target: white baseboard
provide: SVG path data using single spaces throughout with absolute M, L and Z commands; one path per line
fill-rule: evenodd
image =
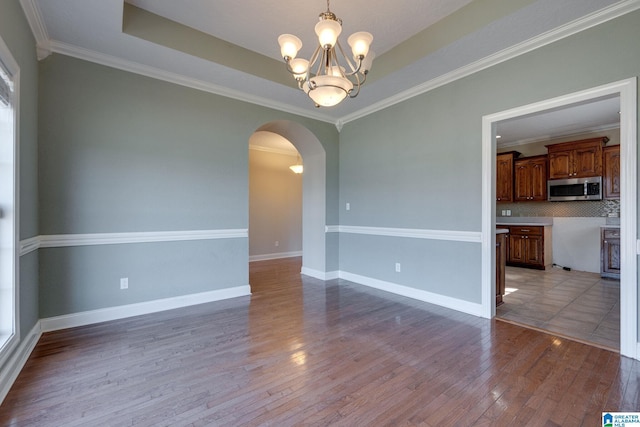
M 251 294 L 251 290 L 249 285 L 236 287 L 193 294 L 126 305 L 107 308 L 64 315 L 41 319 L 40 324 L 42 332 L 46 332 L 114 320 L 189 306 L 243 296 L 247 296 Z
M 331 280 L 338 279 L 339 277 L 339 271 L 332 271 L 330 272 L 326 272 L 325 275 L 325 279 L 323 280 Z
M 25 364 L 36 345 L 42 333 L 40 322 L 37 322 L 27 336 L 20 343 L 13 354 L 2 368 L 0 371 L 0 403 L 1 405 Z
M 308 268 L 303 266 L 301 269 L 301 274 L 308 276 L 325 281 L 330 280 L 336 279 L 339 277 L 337 271 L 331 272 L 325 272 Z
M 359 284 L 414 299 L 451 309 L 472 315 L 482 317 L 482 305 L 480 304 L 454 298 L 389 282 L 371 278 L 342 271 L 339 271 L 339 278 L 347 280 Z
M 293 251 L 291 252 L 276 253 L 257 255 L 249 256 L 249 262 L 260 261 L 279 259 L 295 257 L 302 257 L 302 251 Z

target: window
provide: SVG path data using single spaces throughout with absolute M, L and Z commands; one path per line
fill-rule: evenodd
M 0 366 L 18 341 L 19 335 L 17 316 L 18 316 L 17 264 L 18 263 L 16 221 L 16 201 L 17 117 L 18 67 L 4 42 L 0 38 Z

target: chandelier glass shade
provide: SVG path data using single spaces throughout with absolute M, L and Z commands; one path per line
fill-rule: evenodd
M 288 71 L 292 74 L 301 89 L 311 98 L 317 107 L 330 107 L 338 104 L 347 97 L 354 98 L 359 94 L 360 88 L 365 81 L 375 55 L 369 48 L 374 37 L 368 32 L 356 32 L 347 39 L 352 54 L 351 59 L 346 55 L 338 39 L 342 29 L 342 21 L 329 10 L 329 0 L 327 0 L 327 11 L 319 14 L 319 21 L 314 28 L 318 39 L 318 45 L 310 59 L 295 58 L 302 46 L 302 41 L 294 35 L 284 34 L 278 38 L 282 56 L 286 63 Z

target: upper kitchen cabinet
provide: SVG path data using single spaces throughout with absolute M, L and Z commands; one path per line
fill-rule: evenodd
M 602 161 L 603 145 L 610 140 L 606 137 L 601 137 L 551 145 L 547 145 L 549 161 L 549 179 L 561 179 L 599 176 L 602 175 Z
M 514 162 L 515 178 L 515 190 L 514 201 L 545 201 L 547 198 L 547 155 L 541 156 L 536 156 L 519 159 Z
M 603 150 L 603 199 L 620 199 L 620 145 L 615 145 L 613 146 L 605 147 Z
M 516 151 L 509 151 L 511 152 L 502 153 L 497 155 L 496 168 L 496 202 L 513 202 L 514 171 L 514 160 L 521 154 Z

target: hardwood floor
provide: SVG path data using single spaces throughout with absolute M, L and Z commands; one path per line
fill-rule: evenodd
M 560 426 L 601 425 L 601 411 L 637 411 L 640 407 L 640 364 L 617 353 L 502 322 L 478 318 L 340 280 L 325 282 L 300 276 L 300 258 L 251 263 L 252 296 L 44 334 L 0 409 L 0 426 L 282 426 L 305 425 L 372 426 Z
M 620 349 L 620 284 L 619 280 L 601 278 L 599 274 L 579 271 L 567 271 L 557 268 L 546 270 L 536 270 L 514 267 L 507 267 L 506 274 L 507 295 L 503 296 L 504 304 L 496 308 L 496 317 L 534 327 L 616 351 Z

